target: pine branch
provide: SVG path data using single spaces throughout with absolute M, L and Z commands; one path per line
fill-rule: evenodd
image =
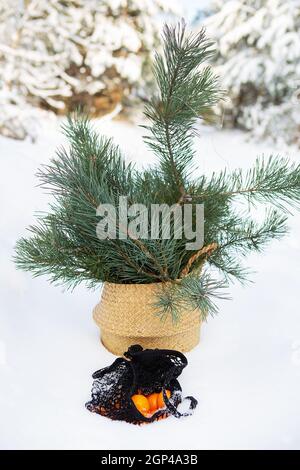
M 31 272 L 34 277 L 42 275 L 46 275 L 49 281 L 58 284 L 63 284 L 69 288 L 73 288 L 83 281 L 87 283 L 88 287 L 95 287 L 105 276 L 105 257 L 94 253 L 86 245 L 80 246 L 73 240 L 60 230 L 57 226 L 42 220 L 38 225 L 29 228 L 34 235 L 28 239 L 22 238 L 16 243 L 16 253 L 14 258 L 16 265 L 19 269 L 25 270 Z
M 61 148 L 57 151 L 57 157 L 51 160 L 50 165 L 44 165 L 37 174 L 43 188 L 49 190 L 55 195 L 71 196 L 80 194 L 84 192 L 84 196 L 96 207 L 102 202 L 106 202 L 101 197 L 101 189 L 104 183 L 109 189 L 110 194 L 130 194 L 135 176 L 136 171 L 130 163 L 126 164 L 122 156 L 118 147 L 112 143 L 112 140 L 105 137 L 100 137 L 94 130 L 88 117 L 80 114 L 76 114 L 72 117 L 69 117 L 66 124 L 63 127 L 63 131 L 69 142 L 69 149 Z
M 58 154 L 58 158 L 53 160 L 51 164 L 46 166 L 38 174 L 43 186 L 55 193 L 58 202 L 56 206 L 52 205 L 53 213 L 60 212 L 61 216 L 56 222 L 66 227 L 70 231 L 84 232 L 85 242 L 93 240 L 94 244 L 98 245 L 95 228 L 97 224 L 96 209 L 100 203 L 106 203 L 117 204 L 119 196 L 127 195 L 133 199 L 134 195 L 135 180 L 139 177 L 138 172 L 133 170 L 132 165 L 126 165 L 118 148 L 108 139 L 100 139 L 91 126 L 90 122 L 85 116 L 77 115 L 75 119 L 71 117 L 63 128 L 65 134 L 68 138 L 70 143 L 69 152 L 62 148 Z M 136 246 L 154 265 L 159 273 L 159 275 L 143 272 L 146 276 L 162 280 L 168 279 L 167 274 L 155 255 L 155 250 L 151 250 L 143 241 L 136 239 L 127 231 L 128 236 Z M 118 251 L 125 260 L 126 255 L 121 244 L 119 243 Z M 131 263 L 136 266 L 136 273 L 142 273 L 141 267 Z M 121 227 L 117 226 L 117 230 L 121 231 Z
M 280 157 L 274 157 L 257 159 L 255 166 L 245 172 L 239 169 L 230 173 L 226 171 L 208 177 L 204 175 L 198 180 L 191 178 L 195 153 L 192 145 L 197 118 L 209 109 L 221 96 L 216 77 L 202 64 L 213 55 L 212 42 L 206 39 L 203 31 L 195 35 L 186 35 L 184 23 L 174 27 L 165 26 L 163 55 L 156 54 L 154 71 L 159 93 L 147 103 L 145 113 L 151 122 L 147 129 L 149 133 L 145 140 L 159 159 L 159 164 L 141 173 L 125 161 L 118 147 L 109 139 L 97 135 L 87 118 L 78 115 L 69 119 L 63 130 L 69 141 L 69 147 L 60 149 L 54 159 L 39 172 L 40 183 L 54 195 L 54 201 L 50 206 L 50 214 L 39 216 L 38 224 L 30 228 L 31 238 L 23 238 L 17 243 L 15 260 L 18 267 L 38 275 L 45 274 L 55 283 L 60 282 L 72 288 L 83 280 L 92 288 L 101 282 L 128 283 L 140 283 L 163 282 L 164 289 L 156 304 L 161 316 L 169 314 L 176 320 L 180 311 L 187 308 L 200 309 L 204 318 L 210 313 L 216 313 L 215 301 L 225 283 L 213 280 L 207 274 L 198 272 L 206 257 L 210 267 L 220 270 L 226 281 L 236 278 L 244 282 L 249 274 L 241 265 L 240 260 L 253 251 L 262 251 L 271 239 L 280 239 L 287 231 L 285 214 L 292 208 L 300 206 L 300 166 Z M 196 251 L 187 251 L 185 235 L 179 240 L 172 232 L 175 224 L 171 221 L 171 237 L 164 240 L 162 227 L 157 239 L 136 239 L 128 228 L 121 227 L 118 217 L 119 196 L 127 195 L 129 204 L 142 203 L 148 209 L 154 204 L 166 204 L 205 203 L 205 233 L 204 248 Z M 99 218 L 95 209 L 102 203 L 110 203 L 117 209 L 117 235 L 126 230 L 127 239 L 98 239 L 96 229 Z M 239 214 L 235 212 L 236 199 L 243 203 L 276 205 L 281 211 L 269 210 L 261 223 L 249 220 L 249 213 Z M 148 216 L 148 229 L 150 234 L 150 220 Z
M 145 141 L 159 158 L 161 170 L 165 180 L 174 190 L 174 201 L 185 195 L 188 176 L 192 168 L 194 153 L 192 142 L 196 120 L 200 116 L 218 101 L 222 93 L 219 89 L 217 79 L 208 67 L 200 69 L 201 64 L 214 54 L 213 43 L 205 37 L 204 29 L 195 35 L 186 35 L 184 21 L 174 27 L 165 26 L 163 34 L 164 47 L 163 54 L 156 54 L 154 66 L 154 73 L 159 90 L 159 95 L 151 99 L 145 106 L 145 115 L 152 122 L 152 126 L 144 126 L 151 134 L 144 137 Z
M 208 199 L 215 198 L 218 204 L 222 201 L 230 200 L 238 196 L 245 197 L 249 203 L 270 203 L 288 213 L 291 207 L 298 208 L 300 205 L 300 164 L 291 163 L 288 159 L 280 157 L 275 157 L 271 155 L 268 159 L 263 158 L 257 158 L 255 166 L 244 173 L 240 168 L 229 174 L 225 171 L 218 174 L 214 173 L 208 181 L 206 177 L 202 177 L 197 192 L 191 195 L 193 200 L 204 202 Z
M 231 208 L 230 214 L 222 221 L 217 222 L 215 227 L 211 228 L 210 233 L 213 233 L 213 239 L 217 241 L 218 247 L 210 256 L 208 259 L 209 264 L 220 270 L 227 281 L 237 279 L 243 284 L 249 281 L 250 270 L 241 266 L 240 258 L 245 256 L 252 251 L 256 251 L 261 252 L 272 239 L 279 239 L 288 232 L 288 228 L 286 224 L 287 217 L 281 213 L 274 210 L 267 210 L 264 220 L 260 223 L 249 220 L 249 214 L 239 215 L 234 213 Z
M 174 282 L 169 286 L 161 290 L 154 305 L 157 309 L 158 314 L 162 319 L 169 315 L 171 315 L 173 321 L 176 322 L 180 320 L 180 313 L 186 309 L 199 310 L 202 319 L 205 320 L 209 314 L 212 316 L 217 313 L 217 308 L 215 304 L 215 299 L 228 299 L 228 296 L 224 293 L 224 289 L 227 288 L 227 283 L 223 281 L 218 281 L 211 278 L 206 271 L 200 277 L 191 275 L 185 277 L 179 282 Z
M 286 226 L 287 217 L 274 210 L 270 210 L 267 214 L 264 221 L 260 224 L 253 221 L 244 221 L 243 225 L 225 233 L 220 232 L 219 249 L 221 251 L 230 247 L 243 253 L 246 253 L 254 250 L 259 252 L 263 250 L 269 241 L 275 239 L 279 239 L 287 233 L 288 229 L 287 224 Z
M 207 316 L 210 315 L 214 316 L 218 310 L 214 300 L 219 299 L 225 300 L 230 298 L 228 296 L 224 291 L 228 286 L 225 281 L 219 281 L 212 279 L 210 275 L 205 271 L 200 278 L 192 276 L 183 279 L 179 289 L 183 302 L 187 304 L 188 307 L 199 311 L 203 320 L 206 320 Z
M 213 267 L 218 269 L 223 276 L 226 283 L 228 283 L 237 280 L 243 285 L 247 284 L 251 282 L 250 275 L 254 273 L 240 264 L 239 258 L 235 251 L 232 255 L 226 252 L 226 250 L 222 250 L 217 253 L 215 253 L 212 257 L 208 259 L 208 263 Z

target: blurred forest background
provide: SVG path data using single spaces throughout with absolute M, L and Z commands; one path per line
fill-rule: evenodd
M 29 137 L 33 140 L 37 137 L 40 120 L 66 114 L 80 105 L 87 108 L 92 116 L 100 116 L 110 113 L 129 116 L 136 113 L 137 108 L 147 97 L 147 88 L 152 87 L 151 72 L 151 63 L 155 49 L 159 48 L 161 26 L 164 21 L 175 21 L 182 16 L 186 17 L 191 27 L 197 29 L 203 26 L 207 29 L 207 34 L 215 40 L 217 53 L 214 60 L 214 65 L 228 94 L 227 98 L 216 111 L 215 123 L 220 127 L 235 127 L 242 128 L 258 138 L 270 138 L 281 144 L 294 144 L 300 147 L 300 0 L 78 0 L 0 0 L 0 134 L 20 140 Z

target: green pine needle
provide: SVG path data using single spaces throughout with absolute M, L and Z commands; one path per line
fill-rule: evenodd
M 252 251 L 262 251 L 272 239 L 280 239 L 287 231 L 286 216 L 292 208 L 300 208 L 300 166 L 284 158 L 274 156 L 258 158 L 254 166 L 247 171 L 220 172 L 195 178 L 196 156 L 193 144 L 197 119 L 210 110 L 223 96 L 218 80 L 206 62 L 214 52 L 213 43 L 206 38 L 203 29 L 197 34 L 187 34 L 184 22 L 176 26 L 165 26 L 163 34 L 163 52 L 155 56 L 154 73 L 157 84 L 156 94 L 150 98 L 145 108 L 145 114 L 149 121 L 145 142 L 156 155 L 157 165 L 141 171 L 126 163 L 120 149 L 111 140 L 98 135 L 87 117 L 77 114 L 69 119 L 62 129 L 69 141 L 69 148 L 60 148 L 50 164 L 43 166 L 38 175 L 42 186 L 54 195 L 48 214 L 39 214 L 37 224 L 29 228 L 30 236 L 19 240 L 16 247 L 15 260 L 18 268 L 30 271 L 34 276 L 45 275 L 53 282 L 64 284 L 72 288 L 84 280 L 90 288 L 106 281 L 117 283 L 140 283 L 167 282 L 172 288 L 164 289 L 157 301 L 157 313 L 164 318 L 169 314 L 176 321 L 183 306 L 200 310 L 203 318 L 216 313 L 216 299 L 225 297 L 223 290 L 228 280 L 237 279 L 244 283 L 249 277 L 249 270 L 243 267 L 241 261 Z M 150 208 L 151 204 L 166 204 L 205 203 L 205 245 L 217 243 L 218 247 L 208 258 L 208 268 L 217 268 L 223 276 L 224 281 L 214 281 L 208 273 L 196 274 L 207 259 L 203 256 L 196 257 L 191 272 L 179 282 L 176 282 L 194 253 L 186 250 L 186 239 L 150 239 L 136 240 L 128 234 L 128 238 L 99 240 L 96 234 L 96 226 L 99 219 L 95 210 L 100 203 L 118 204 L 119 196 L 128 196 L 130 204 L 141 203 Z M 249 219 L 248 212 L 236 213 L 236 200 L 247 209 L 249 204 L 255 207 L 261 205 L 275 206 L 276 210 L 268 209 L 263 221 L 258 223 Z

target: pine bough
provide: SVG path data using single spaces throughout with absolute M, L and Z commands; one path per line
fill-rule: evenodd
M 185 304 L 201 310 L 203 317 L 216 312 L 215 297 L 226 297 L 224 290 L 230 280 L 237 279 L 244 283 L 249 277 L 248 271 L 240 262 L 250 252 L 263 250 L 270 240 L 281 238 L 287 231 L 286 219 L 290 209 L 300 207 L 300 167 L 283 158 L 274 156 L 258 158 L 254 167 L 245 172 L 238 170 L 194 178 L 197 156 L 192 144 L 197 120 L 223 97 L 217 78 L 205 63 L 214 53 L 212 42 L 206 38 L 203 30 L 194 35 L 186 34 L 184 22 L 174 27 L 165 26 L 163 36 L 164 47 L 161 54 L 156 53 L 154 73 L 158 87 L 157 94 L 146 103 L 145 113 L 150 123 L 145 128 L 145 140 L 157 157 L 157 165 L 142 172 L 125 162 L 120 150 L 111 140 L 97 135 L 87 118 L 78 115 L 69 119 L 64 131 L 69 140 L 69 149 L 59 148 L 56 158 L 38 173 L 43 186 L 51 189 L 54 199 L 50 213 L 40 216 L 36 225 L 29 228 L 32 236 L 18 240 L 16 251 L 16 262 L 18 267 L 32 272 L 35 276 L 47 274 L 51 281 L 73 287 L 85 280 L 90 288 L 106 281 L 117 283 L 142 283 L 165 282 L 167 287 L 157 300 L 158 313 L 163 316 L 170 313 L 176 321 L 180 308 Z M 117 203 L 119 196 L 127 195 L 131 203 L 168 204 L 205 203 L 205 244 L 200 251 L 186 251 L 186 239 L 149 239 L 137 240 L 133 238 L 101 240 L 97 238 L 95 227 L 99 219 L 95 213 L 99 203 Z M 248 205 L 263 205 L 267 207 L 264 220 L 259 223 L 249 217 Z M 222 278 L 213 279 L 210 273 L 215 268 L 222 274 Z M 246 212 L 237 209 L 245 204 Z M 207 267 L 201 271 L 204 261 Z

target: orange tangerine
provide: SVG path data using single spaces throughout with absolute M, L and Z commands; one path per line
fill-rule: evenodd
M 158 408 L 158 393 L 153 393 L 147 397 L 149 403 L 151 413 L 152 412 L 156 411 Z
M 158 408 L 164 408 L 165 406 L 165 404 L 163 396 L 163 392 L 161 391 L 158 395 L 157 404 L 158 402 Z M 170 396 L 171 398 L 171 394 L 170 390 L 166 390 L 166 394 L 169 400 Z
M 132 400 L 139 412 L 145 416 L 146 416 L 149 414 L 150 408 L 149 402 L 145 396 L 140 394 L 136 394 L 131 397 Z

